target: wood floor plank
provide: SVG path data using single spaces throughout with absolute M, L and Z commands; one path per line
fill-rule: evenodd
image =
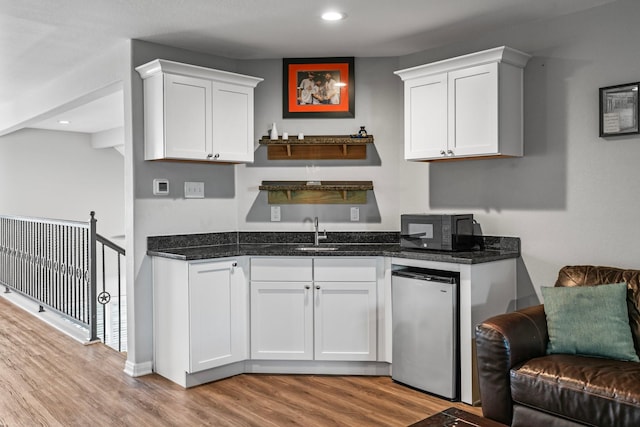
M 36 314 L 28 313 L 0 296 L 0 427 L 43 426 L 168 426 L 274 427 L 285 426 L 325 427 L 330 426 L 374 426 L 395 427 L 406 426 L 452 406 L 480 415 L 480 409 L 459 403 L 452 403 L 395 383 L 388 377 L 246 374 L 186 390 L 157 375 L 132 378 L 123 373 L 125 356 L 101 344 L 84 346 L 39 320 Z

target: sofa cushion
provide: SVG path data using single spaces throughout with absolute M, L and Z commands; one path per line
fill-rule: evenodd
M 592 286 L 601 284 L 625 282 L 628 284 L 627 297 L 627 305 L 629 316 L 629 321 L 633 336 L 636 353 L 640 357 L 640 270 L 629 270 L 613 267 L 585 265 L 575 265 L 573 266 L 565 266 L 559 272 L 555 286 L 569 287 L 580 286 Z
M 563 355 L 557 354 L 532 359 L 510 370 L 512 399 L 517 403 L 544 411 L 551 414 L 589 425 L 612 426 L 640 426 L 640 363 L 574 355 Z
M 639 361 L 635 351 L 630 327 L 626 301 L 627 291 L 627 283 L 619 283 L 596 286 L 542 288 L 549 339 L 547 354 L 557 353 L 578 354 L 628 360 Z

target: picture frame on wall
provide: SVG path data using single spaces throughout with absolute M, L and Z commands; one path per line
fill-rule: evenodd
M 640 133 L 639 124 L 640 120 L 638 104 L 638 93 L 640 82 L 636 82 L 600 88 L 599 91 L 599 136 L 603 137 L 636 134 Z
M 283 118 L 353 118 L 355 114 L 355 74 L 353 57 L 335 57 L 331 58 L 283 58 Z

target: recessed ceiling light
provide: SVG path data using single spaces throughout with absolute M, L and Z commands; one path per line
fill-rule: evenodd
M 330 12 L 326 12 L 321 15 L 322 19 L 328 21 L 337 21 L 342 20 L 346 18 L 346 14 L 340 12 L 332 11 L 328 11 Z
M 70 124 L 70 121 L 68 120 L 58 120 L 58 123 L 62 125 L 66 125 Z

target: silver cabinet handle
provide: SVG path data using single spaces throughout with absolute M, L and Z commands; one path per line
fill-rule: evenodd
M 208 160 L 209 159 L 213 157 L 213 155 L 214 154 L 210 153 L 208 154 L 207 155 Z
M 221 154 L 217 153 L 214 155 L 214 159 L 217 159 L 221 156 L 219 155 Z
M 447 150 L 447 155 L 452 156 L 454 156 L 454 152 L 451 150 Z
M 237 267 L 238 266 L 237 262 L 233 262 L 232 265 L 232 267 Z
M 446 152 L 443 150 L 441 150 L 440 153 L 443 157 L 444 156 L 446 155 Z

